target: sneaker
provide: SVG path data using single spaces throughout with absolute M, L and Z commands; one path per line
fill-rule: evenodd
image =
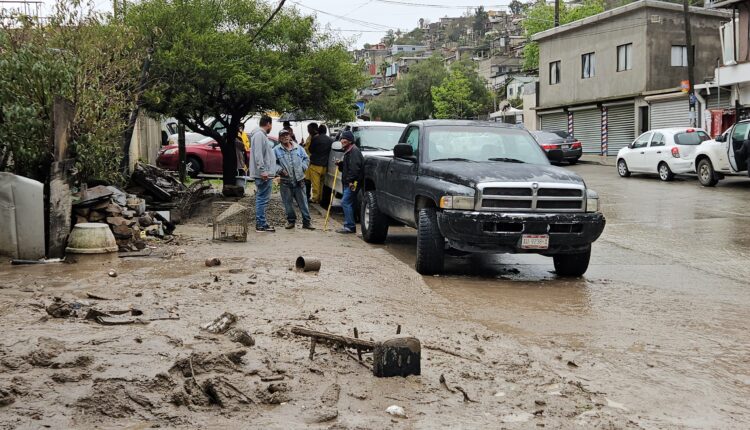
M 256 232 L 260 232 L 258 233 L 265 232 L 271 233 L 275 232 L 275 231 L 274 227 L 270 226 L 266 225 L 268 226 L 264 226 L 256 227 Z
M 285 224 L 285 229 L 294 229 L 295 227 L 295 223 L 293 222 L 287 222 L 286 226 Z
M 302 228 L 306 230 L 310 230 L 313 231 L 317 229 L 310 224 L 303 224 L 303 226 Z
M 336 231 L 337 233 L 344 234 L 353 234 L 357 233 L 355 231 L 344 228 L 341 229 Z

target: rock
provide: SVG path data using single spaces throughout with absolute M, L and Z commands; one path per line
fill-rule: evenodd
M 205 260 L 205 265 L 208 267 L 218 266 L 221 265 L 221 260 L 218 258 L 210 258 Z
M 75 224 L 84 223 L 88 222 L 88 219 L 84 216 L 77 215 L 75 220 Z
M 223 314 L 213 321 L 205 324 L 201 326 L 202 329 L 211 333 L 220 334 L 227 332 L 236 321 L 238 317 L 228 312 L 224 312 Z
M 77 216 L 88 217 L 88 216 L 90 213 L 90 208 L 84 207 L 80 207 L 82 208 L 77 208 L 75 209 L 75 213 Z
M 91 222 L 99 222 L 105 219 L 105 215 L 100 212 L 96 211 L 91 211 L 87 219 Z
M 106 220 L 107 223 L 113 226 L 127 224 L 127 220 L 125 218 L 121 217 L 107 217 Z
M 150 215 L 146 214 L 144 214 L 138 218 L 138 222 L 141 227 L 148 227 L 154 224 L 154 220 L 153 219 Z
M 114 270 L 109 270 L 108 275 L 110 277 L 114 278 L 118 276 L 117 272 Z
M 134 217 L 136 213 L 135 211 L 124 209 L 122 212 L 122 216 L 128 219 L 130 219 Z
M 131 228 L 124 224 L 119 224 L 121 225 L 112 226 L 112 230 L 115 237 L 119 239 L 130 240 L 133 236 L 133 232 Z
M 232 341 L 240 343 L 245 346 L 250 347 L 255 346 L 255 341 L 253 337 L 245 330 L 234 328 L 229 330 L 226 334 Z
M 311 424 L 319 423 L 323 423 L 331 421 L 337 418 L 339 414 L 338 410 L 335 408 L 325 407 L 323 408 L 317 408 L 313 411 L 311 415 L 306 421 Z
M 9 405 L 15 402 L 15 397 L 12 393 L 10 389 L 4 388 L 0 388 L 0 407 L 8 406 Z
M 283 382 L 276 382 L 278 383 L 273 383 L 269 384 L 267 388 L 268 392 L 273 393 L 282 392 L 286 392 L 290 391 L 290 389 L 287 383 Z
M 339 399 L 341 390 L 341 385 L 334 383 L 327 387 L 321 396 L 320 400 L 322 405 L 331 407 L 336 405 Z
M 393 416 L 400 418 L 407 418 L 404 408 L 397 405 L 390 405 L 386 410 L 387 413 Z
M 421 345 L 418 339 L 411 337 L 402 337 L 376 343 L 373 355 L 373 366 L 372 371 L 374 376 L 379 377 L 405 376 L 421 374 L 420 360 L 421 354 Z
M 120 215 L 122 212 L 122 207 L 118 205 L 113 203 L 108 205 L 105 210 L 106 213 L 114 215 Z

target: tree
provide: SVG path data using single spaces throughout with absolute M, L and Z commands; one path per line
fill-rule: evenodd
M 439 55 L 435 55 L 410 67 L 409 72 L 395 83 L 396 94 L 382 95 L 370 103 L 369 110 L 373 117 L 378 117 L 383 120 L 390 121 L 408 123 L 412 121 L 426 119 L 432 117 L 434 113 L 434 107 L 431 94 L 431 89 L 440 85 L 448 74 Z
M 483 36 L 486 32 L 486 25 L 489 21 L 489 16 L 487 12 L 482 5 L 476 9 L 472 26 L 474 34 L 479 37 Z
M 0 27 L 0 146 L 0 170 L 6 170 L 42 181 L 47 179 L 51 162 L 52 104 L 55 97 L 60 96 L 73 101 L 76 108 L 70 136 L 70 147 L 82 182 L 94 179 L 117 183 L 123 180 L 118 168 L 123 154 L 120 146 L 121 136 L 127 125 L 126 115 L 134 106 L 139 67 L 145 52 L 132 43 L 135 33 L 128 27 L 91 11 L 90 5 L 82 6 L 78 1 L 59 1 L 51 17 L 43 24 L 32 19 L 17 16 L 0 21 L 4 26 Z M 20 24 L 10 26 L 11 21 Z
M 301 16 L 296 9 L 283 9 L 267 22 L 273 11 L 267 3 L 251 0 L 146 0 L 129 8 L 126 20 L 140 30 L 142 42 L 154 49 L 149 81 L 144 96 L 144 105 L 148 110 L 177 118 L 193 131 L 214 138 L 220 145 L 223 155 L 223 177 L 225 185 L 235 182 L 236 162 L 234 140 L 240 124 L 248 115 L 272 111 L 282 112 L 301 111 L 310 116 L 343 121 L 352 119 L 355 91 L 365 80 L 357 64 L 352 64 L 345 46 L 318 32 L 313 18 Z M 208 117 L 216 118 L 227 131 L 223 136 L 206 122 Z
M 528 10 L 525 19 L 521 22 L 527 38 L 527 42 L 524 47 L 523 54 L 524 59 L 523 66 L 524 70 L 536 70 L 539 66 L 539 58 L 538 43 L 531 41 L 531 37 L 535 34 L 550 29 L 554 27 L 554 5 L 541 1 L 533 4 Z M 580 5 L 572 6 L 567 6 L 564 2 L 560 2 L 560 25 L 576 21 L 602 12 L 604 11 L 604 0 L 585 0 Z
M 519 0 L 512 0 L 509 4 L 509 9 L 513 15 L 520 15 L 524 8 L 523 2 L 522 4 Z
M 478 105 L 471 99 L 471 91 L 469 87 L 470 81 L 458 70 L 453 70 L 447 79 L 439 86 L 432 89 L 432 95 L 435 108 L 435 116 L 439 119 L 464 119 L 473 118 L 475 113 L 478 109 Z

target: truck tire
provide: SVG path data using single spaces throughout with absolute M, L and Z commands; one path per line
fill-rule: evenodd
M 364 198 L 361 204 L 361 229 L 363 239 L 368 243 L 381 244 L 385 242 L 389 227 L 388 217 L 380 211 L 377 202 L 375 191 L 368 191 L 364 193 Z
M 437 220 L 437 216 L 435 208 L 425 208 L 420 210 L 418 215 L 417 238 L 417 254 L 415 267 L 417 272 L 423 275 L 432 275 L 442 273 L 444 265 L 444 256 L 445 240 L 438 227 Z
M 703 158 L 698 164 L 696 171 L 697 171 L 699 182 L 705 187 L 713 187 L 718 183 L 718 179 L 711 162 L 708 158 Z
M 553 259 L 555 270 L 558 276 L 565 277 L 580 277 L 586 272 L 589 265 L 591 251 L 590 249 L 582 253 L 572 254 L 564 254 L 554 255 Z

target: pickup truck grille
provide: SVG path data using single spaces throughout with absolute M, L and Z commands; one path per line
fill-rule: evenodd
M 477 210 L 520 212 L 581 212 L 585 210 L 585 189 L 584 185 L 534 182 L 527 183 L 481 183 L 477 186 L 478 190 Z

